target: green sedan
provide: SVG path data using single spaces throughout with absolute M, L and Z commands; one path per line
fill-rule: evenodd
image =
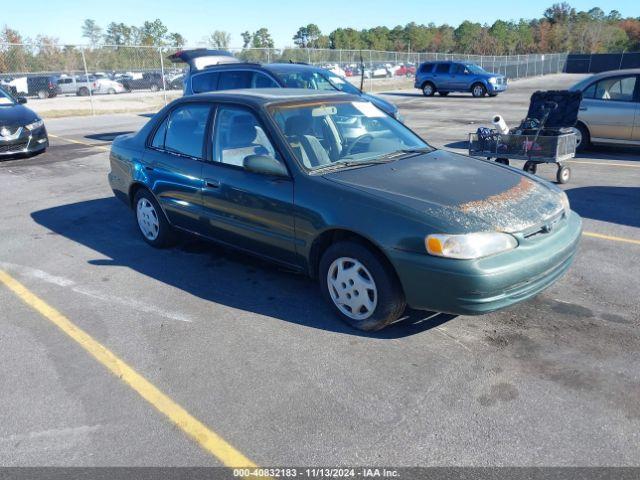
M 143 240 L 155 247 L 168 247 L 181 230 L 262 257 L 318 279 L 323 294 L 336 314 L 357 329 L 378 330 L 399 319 L 407 308 L 473 316 L 501 309 L 534 296 L 557 280 L 570 266 L 578 248 L 582 220 L 570 209 L 566 194 L 548 182 L 504 165 L 435 149 L 402 124 L 362 98 L 341 93 L 282 89 L 258 89 L 229 91 L 179 98 L 160 111 L 137 133 L 118 137 L 111 148 L 109 181 L 114 193 L 132 209 Z

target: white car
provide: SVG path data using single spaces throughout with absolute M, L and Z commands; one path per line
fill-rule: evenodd
M 123 84 L 117 81 L 106 78 L 96 78 L 93 82 L 93 86 L 92 93 L 97 94 L 111 94 L 124 93 L 127 91 L 123 85 Z

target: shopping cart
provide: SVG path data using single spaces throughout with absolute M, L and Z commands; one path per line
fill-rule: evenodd
M 571 169 L 562 163 L 576 156 L 577 138 L 572 127 L 576 124 L 581 97 L 581 92 L 559 91 L 550 91 L 546 92 L 536 92 L 532 95 L 527 118 L 521 122 L 520 126 L 510 130 L 506 135 L 495 131 L 469 134 L 469 155 L 495 159 L 498 163 L 509 164 L 509 160 L 525 160 L 523 171 L 536 174 L 538 165 L 544 163 L 555 163 L 557 167 L 556 179 L 558 183 L 567 183 L 571 176 Z

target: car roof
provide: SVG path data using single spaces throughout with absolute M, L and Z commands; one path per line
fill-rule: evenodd
M 588 77 L 588 80 L 592 80 L 596 79 L 605 78 L 612 76 L 629 75 L 640 75 L 640 68 L 635 68 L 631 69 L 611 70 L 608 71 L 597 73 L 590 77 Z
M 235 63 L 228 63 L 212 65 L 206 67 L 200 70 L 194 70 L 193 74 L 209 71 L 230 70 L 245 68 L 252 68 L 265 70 L 271 72 L 288 72 L 308 70 L 323 70 L 322 68 L 303 63 L 273 63 L 265 64 L 250 62 L 237 62 Z
M 294 88 L 261 88 L 259 89 L 245 89 L 229 90 L 201 93 L 189 96 L 181 97 L 183 101 L 195 100 L 195 101 L 204 99 L 212 101 L 234 101 L 260 106 L 281 103 L 298 102 L 312 102 L 321 100 L 364 101 L 359 96 L 338 92 L 328 92 L 317 90 L 313 90 Z

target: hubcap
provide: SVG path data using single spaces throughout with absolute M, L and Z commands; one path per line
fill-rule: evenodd
M 356 259 L 341 256 L 330 265 L 327 275 L 327 284 L 332 299 L 337 308 L 345 315 L 355 320 L 363 320 L 369 318 L 375 310 L 377 305 L 377 289 L 373 277 L 365 266 Z
M 430 85 L 426 85 L 423 90 L 426 95 L 431 95 L 433 91 L 431 86 Z
M 477 85 L 474 89 L 474 94 L 477 98 L 478 97 L 482 95 L 482 87 L 478 86 Z
M 150 201 L 145 198 L 141 198 L 138 203 L 136 209 L 138 225 L 145 238 L 152 241 L 158 237 L 159 231 L 159 222 L 157 214 L 154 207 Z

